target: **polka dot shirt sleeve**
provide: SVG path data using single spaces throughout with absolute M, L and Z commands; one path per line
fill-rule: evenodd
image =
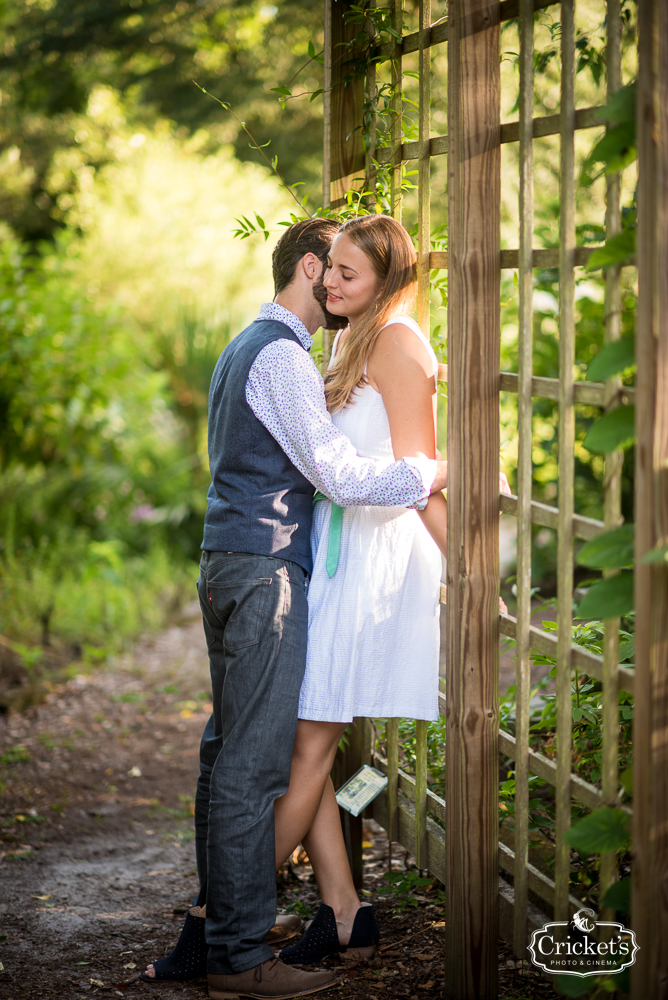
M 368 505 L 424 508 L 436 473 L 436 462 L 425 457 L 390 462 L 358 455 L 350 440 L 334 425 L 326 406 L 323 380 L 307 352 L 291 340 L 276 340 L 264 347 L 257 356 L 250 370 L 246 387 L 246 400 L 256 416 L 272 435 L 296 467 L 316 488 L 340 506 Z

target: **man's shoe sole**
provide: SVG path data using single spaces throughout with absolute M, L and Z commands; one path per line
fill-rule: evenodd
M 209 988 L 208 997 L 212 1000 L 243 1000 L 243 998 L 254 998 L 254 1000 L 291 1000 L 291 998 L 300 997 L 319 992 L 340 984 L 337 980 L 327 984 L 310 989 L 297 992 L 291 992 L 271 995 L 252 992 L 237 992 L 213 989 Z

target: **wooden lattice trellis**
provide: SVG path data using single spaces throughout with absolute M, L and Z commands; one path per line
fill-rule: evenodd
M 388 790 L 374 803 L 373 817 L 447 886 L 446 996 L 492 998 L 497 995 L 497 941 L 499 930 L 523 957 L 529 931 L 550 916 L 564 920 L 583 903 L 569 892 L 570 854 L 562 835 L 570 826 L 572 799 L 590 809 L 618 802 L 618 690 L 631 691 L 635 697 L 633 925 L 641 949 L 632 973 L 633 1000 L 668 997 L 668 655 L 668 566 L 641 562 L 649 550 L 668 541 L 668 4 L 663 0 L 638 0 L 638 135 L 639 167 L 637 387 L 634 393 L 613 377 L 604 384 L 574 381 L 574 269 L 586 263 L 591 249 L 576 246 L 574 132 L 602 125 L 595 108 L 575 109 L 574 0 L 561 1 L 561 94 L 559 114 L 534 118 L 534 11 L 556 5 L 545 0 L 451 0 L 447 20 L 431 26 L 430 0 L 419 1 L 419 29 L 379 52 L 390 65 L 393 89 L 391 145 L 365 151 L 360 130 L 365 95 L 375 87 L 375 66 L 363 81 L 348 74 L 349 43 L 358 31 L 347 20 L 348 0 L 325 0 L 325 201 L 335 207 L 368 171 L 372 156 L 390 167 L 393 212 L 401 218 L 401 163 L 418 161 L 419 323 L 429 332 L 429 269 L 448 268 L 448 399 L 448 448 L 447 697 L 440 700 L 447 721 L 445 801 L 427 789 L 427 724 L 418 722 L 416 778 L 399 770 L 398 720 L 387 720 L 387 760 L 373 755 L 364 721 L 359 719 L 343 769 L 371 759 L 389 775 Z M 606 456 L 605 520 L 600 522 L 574 513 L 575 404 L 586 403 L 603 409 L 637 403 L 636 492 L 636 669 L 618 665 L 618 620 L 607 620 L 603 656 L 597 656 L 571 641 L 574 537 L 589 540 L 621 522 L 621 452 Z M 603 688 L 603 743 L 600 787 L 571 773 L 571 672 L 575 668 L 600 680 Z M 533 248 L 533 138 L 560 135 L 560 249 Z M 559 379 L 536 378 L 532 369 L 532 268 L 559 267 Z M 558 530 L 558 638 L 531 625 L 531 524 Z M 557 658 L 557 762 L 529 748 L 530 648 Z M 555 399 L 559 407 L 558 509 L 532 500 L 532 397 Z M 538 775 L 555 788 L 557 848 L 553 879 L 529 862 L 529 774 Z M 518 496 L 498 497 L 499 391 L 518 393 Z M 499 373 L 500 269 L 517 268 L 519 279 L 519 372 Z M 520 53 L 519 121 L 500 125 L 500 23 L 519 17 Z M 519 248 L 500 250 L 500 145 L 519 142 Z M 518 518 L 517 616 L 499 615 L 498 508 Z M 498 670 L 500 634 L 517 640 L 516 735 L 499 730 Z M 448 154 L 448 252 L 430 250 L 430 159 Z M 430 54 L 439 44 L 448 44 L 448 136 L 430 136 Z M 498 843 L 498 754 L 516 761 L 515 844 Z M 419 52 L 419 140 L 402 142 L 402 57 Z M 607 95 L 621 86 L 621 0 L 607 0 Z M 620 337 L 620 268 L 611 266 L 605 275 L 606 342 Z M 607 179 L 606 238 L 620 232 L 620 188 L 617 176 Z M 361 878 L 361 830 L 353 821 L 348 832 L 356 877 Z M 601 858 L 600 879 L 602 891 L 618 877 L 614 853 Z M 392 26 L 402 33 L 402 3 L 392 0 Z M 544 903 L 544 912 L 530 902 L 529 892 Z

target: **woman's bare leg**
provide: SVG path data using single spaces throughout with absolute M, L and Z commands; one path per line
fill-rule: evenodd
M 320 722 L 298 719 L 292 762 L 289 788 L 285 795 L 275 801 L 275 832 L 276 864 L 277 870 L 303 840 L 313 823 L 319 808 L 325 785 L 329 775 L 340 738 L 346 727 L 345 723 Z
M 307 834 L 301 841 L 307 853 L 317 881 L 322 901 L 334 910 L 340 945 L 346 945 L 349 941 L 355 916 L 361 904 L 354 886 L 342 831 L 339 810 L 332 781 L 328 775 L 318 811 Z

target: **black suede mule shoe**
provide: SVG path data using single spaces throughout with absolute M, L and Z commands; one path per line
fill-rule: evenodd
M 139 977 L 142 981 L 152 984 L 168 981 L 181 981 L 203 979 L 207 974 L 207 948 L 204 932 L 205 923 L 204 908 L 195 906 L 188 911 L 181 934 L 175 947 L 169 955 L 152 963 L 155 971 L 155 976 L 151 977 L 144 970 Z
M 206 907 L 195 906 L 188 911 L 180 937 L 173 951 L 167 956 L 152 963 L 155 971 L 155 976 L 149 976 L 145 970 L 139 977 L 142 981 L 153 984 L 169 981 L 185 981 L 204 980 L 207 975 L 207 947 L 205 939 L 205 925 Z M 297 914 L 278 914 L 274 925 L 265 937 L 269 946 L 276 946 L 296 936 L 305 924 Z
M 363 904 L 356 914 L 349 943 L 344 946 L 340 945 L 334 911 L 328 905 L 321 903 L 314 919 L 311 923 L 300 942 L 281 951 L 279 959 L 286 964 L 309 964 L 317 962 L 330 954 L 345 954 L 347 958 L 369 959 L 373 957 L 380 935 L 380 929 L 370 904 Z

